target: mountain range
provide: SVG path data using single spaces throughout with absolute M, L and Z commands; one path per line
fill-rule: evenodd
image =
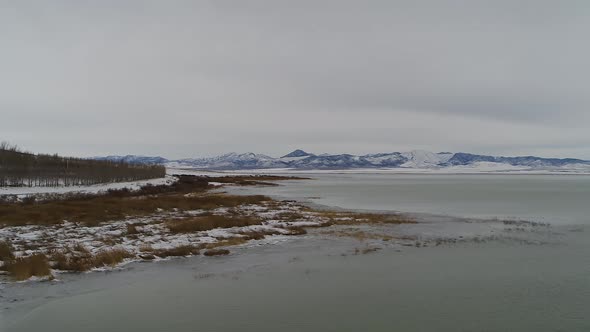
M 409 152 L 397 152 L 360 155 L 344 154 L 321 154 L 317 155 L 300 150 L 296 150 L 290 153 L 278 158 L 262 154 L 248 153 L 230 153 L 215 157 L 171 160 L 161 157 L 135 156 L 137 155 L 97 157 L 94 159 L 121 161 L 132 163 L 153 164 L 163 164 L 170 167 L 185 167 L 209 170 L 287 169 L 311 170 L 316 169 L 369 169 L 388 168 L 411 169 L 436 169 L 464 167 L 481 168 L 487 168 L 542 169 L 590 167 L 590 161 L 570 158 L 563 159 L 553 158 L 544 158 L 532 156 L 503 157 L 463 153 L 439 152 L 439 153 L 417 150 Z

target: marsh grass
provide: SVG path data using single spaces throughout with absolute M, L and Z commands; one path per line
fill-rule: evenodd
M 282 177 L 181 177 L 176 184 L 169 186 L 147 186 L 136 192 L 125 189 L 113 190 L 101 195 L 71 195 L 57 199 L 32 199 L 22 203 L 9 201 L 0 205 L 0 227 L 7 225 L 57 225 L 65 220 L 89 226 L 96 226 L 104 222 L 147 216 L 154 216 L 154 223 L 163 223 L 162 241 L 166 241 L 165 235 L 197 233 L 218 228 L 230 228 L 263 225 L 267 216 L 245 209 L 242 205 L 262 205 L 264 211 L 276 211 L 274 227 L 285 229 L 257 229 L 237 230 L 235 237 L 219 238 L 213 243 L 186 245 L 165 249 L 154 249 L 148 243 L 139 246 L 138 257 L 145 259 L 197 255 L 203 250 L 205 256 L 227 255 L 230 251 L 222 247 L 236 246 L 252 240 L 260 240 L 272 235 L 305 235 L 308 228 L 340 225 L 416 223 L 410 218 L 396 214 L 382 214 L 324 211 L 318 211 L 308 207 L 285 205 L 288 201 L 279 202 L 264 196 L 243 196 L 207 192 L 211 181 L 241 185 L 262 184 L 266 181 L 290 179 Z M 136 257 L 134 253 L 115 248 L 92 253 L 82 245 L 51 250 L 51 237 L 47 235 L 42 242 L 46 245 L 44 249 L 35 242 L 0 242 L 0 259 L 4 261 L 3 268 L 20 281 L 34 275 L 46 275 L 50 273 L 50 266 L 59 270 L 80 272 L 103 266 L 114 266 L 129 258 Z M 147 224 L 130 222 L 125 225 L 121 236 L 100 235 L 95 238 L 110 246 L 126 241 L 124 237 L 140 239 L 151 232 L 139 227 Z M 353 237 L 361 241 L 380 238 L 386 242 L 393 236 L 372 234 L 359 231 L 332 231 L 333 235 Z M 15 259 L 12 250 L 12 244 L 19 248 L 48 252 L 49 258 L 42 254 Z M 317 225 L 298 226 L 298 221 L 317 221 Z M 213 214 L 221 212 L 215 208 L 226 208 L 223 215 Z M 199 215 L 188 213 L 199 209 Z M 162 214 L 160 209 L 171 212 Z
M 276 217 L 277 218 L 283 221 L 295 221 L 305 219 L 305 217 L 301 213 L 292 211 L 294 212 L 288 211 L 290 212 L 282 212 L 277 214 Z
M 127 224 L 126 227 L 126 235 L 136 235 L 140 233 L 135 224 Z
M 229 255 L 230 253 L 231 252 L 227 249 L 210 249 L 204 252 L 205 257 L 206 256 L 214 256 Z
M 120 239 L 116 238 L 118 237 L 110 236 L 101 236 L 97 238 L 97 240 L 109 246 L 113 246 L 119 243 Z
M 263 201 L 271 201 L 268 197 L 258 195 L 254 196 L 237 196 L 221 194 L 206 194 L 211 187 L 208 182 L 216 182 L 241 185 L 248 185 L 269 184 L 265 181 L 293 180 L 306 178 L 274 176 L 234 176 L 212 177 L 180 175 L 175 183 L 168 185 L 148 185 L 135 192 L 128 189 L 109 190 L 105 193 L 97 194 L 83 194 L 79 193 L 39 195 L 21 202 L 10 199 L 4 199 L 0 205 L 0 226 L 16 226 L 33 224 L 38 225 L 53 225 L 60 224 L 65 220 L 73 222 L 81 222 L 92 227 L 111 220 L 120 220 L 126 217 L 138 217 L 153 214 L 159 209 L 168 210 L 176 209 L 183 210 L 210 209 L 221 207 L 234 207 L 244 204 L 257 204 Z
M 197 245 L 183 245 L 176 247 L 172 248 L 160 249 L 153 249 L 151 246 L 142 248 L 142 253 L 147 254 L 151 254 L 161 258 L 172 257 L 178 257 L 195 255 L 199 255 L 201 250 L 208 250 L 206 251 L 216 250 L 220 247 L 233 246 L 245 243 L 249 240 L 243 237 L 230 237 L 228 238 L 219 238 L 217 242 L 211 243 L 204 243 Z
M 345 212 L 323 211 L 316 211 L 317 215 L 324 218 L 327 218 L 329 221 L 323 224 L 323 226 L 340 225 L 369 224 L 401 224 L 416 223 L 416 221 L 410 217 L 399 214 L 390 214 L 368 213 Z
M 151 252 L 152 254 L 161 258 L 172 257 L 188 256 L 193 255 L 198 255 L 200 251 L 199 247 L 191 245 L 183 245 L 178 247 L 163 249 L 152 249 Z
M 192 233 L 202 231 L 206 231 L 218 228 L 223 228 L 242 227 L 262 224 L 264 220 L 257 218 L 242 216 L 209 215 L 204 216 L 190 217 L 188 218 L 171 220 L 167 221 L 166 224 L 171 233 L 177 234 L 178 233 Z
M 218 242 L 203 244 L 202 247 L 204 249 L 212 249 L 220 247 L 233 246 L 240 245 L 245 243 L 248 242 L 248 239 L 244 237 L 228 237 L 226 238 L 220 238 L 219 237 Z
M 276 230 L 270 229 L 261 229 L 259 230 L 247 230 L 238 232 L 238 235 L 239 234 L 245 237 L 246 239 L 251 240 L 259 240 L 263 239 L 267 236 L 282 234 L 282 233 Z
M 125 259 L 136 257 L 133 253 L 121 248 L 115 248 L 106 250 L 102 250 L 93 255 L 87 249 L 78 250 L 67 248 L 66 249 L 53 251 L 50 256 L 54 268 L 59 270 L 77 272 L 83 272 L 95 268 L 107 266 L 112 267 L 120 263 Z
M 289 230 L 289 233 L 286 235 L 291 235 L 295 236 L 300 235 L 304 235 L 308 233 L 306 229 L 304 227 L 298 226 L 291 226 L 285 228 Z
M 213 177 L 208 177 L 207 179 L 212 182 L 217 182 L 222 183 L 239 185 L 244 186 L 259 185 L 276 186 L 277 184 L 268 181 L 298 180 L 305 180 L 310 178 L 296 177 L 292 176 L 288 177 L 282 176 L 260 175 L 253 175 L 249 176 L 235 176 Z
M 6 265 L 6 269 L 11 276 L 13 278 L 18 281 L 26 280 L 33 276 L 40 277 L 45 277 L 51 275 L 51 269 L 48 260 L 47 256 L 43 254 L 36 254 L 26 257 L 19 257 L 13 260 L 9 261 Z
M 52 262 L 52 267 L 59 270 L 66 271 L 79 272 L 83 272 L 89 270 L 93 267 L 92 256 L 88 254 L 74 254 L 70 251 L 66 250 L 62 250 L 60 251 L 55 251 L 50 254 L 50 258 Z
M 271 199 L 261 195 L 249 196 L 240 196 L 216 194 L 204 194 L 196 196 L 188 196 L 181 194 L 166 194 L 154 196 L 141 196 L 123 197 L 101 196 L 87 199 L 43 202 L 32 204 L 24 204 L 20 203 L 0 205 L 0 225 L 9 225 L 13 226 L 33 224 L 48 225 L 60 224 L 65 220 L 73 222 L 81 222 L 88 226 L 97 226 L 102 222 L 125 219 L 127 217 L 137 217 L 151 215 L 161 209 L 169 211 L 175 209 L 183 210 L 212 209 L 222 207 L 234 207 L 244 204 L 257 204 Z
M 11 244 L 7 241 L 0 241 L 0 260 L 5 262 L 14 259 L 14 255 L 13 253 Z
M 98 252 L 93 258 L 93 263 L 94 267 L 108 266 L 112 267 L 120 263 L 125 259 L 135 257 L 135 255 L 124 249 L 116 248 L 117 249 L 103 250 Z

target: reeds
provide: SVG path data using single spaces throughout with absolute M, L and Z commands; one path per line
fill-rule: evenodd
M 158 249 L 152 250 L 152 254 L 161 258 L 170 257 L 188 256 L 193 255 L 199 255 L 199 247 L 191 245 L 183 245 L 174 248 Z
M 257 230 L 247 230 L 238 232 L 238 235 L 239 234 L 245 237 L 246 239 L 251 240 L 259 240 L 263 239 L 267 236 L 274 235 L 282 234 L 282 233 L 276 230 L 272 229 L 261 229 Z
M 210 230 L 217 228 L 221 228 L 242 227 L 262 224 L 264 220 L 256 218 L 241 216 L 210 215 L 209 215 L 204 216 L 199 216 L 182 219 L 170 220 L 166 223 L 171 233 L 191 233 Z
M 7 262 L 5 267 L 9 274 L 16 280 L 20 281 L 28 279 L 34 276 L 39 277 L 45 277 L 51 275 L 51 269 L 48 260 L 47 256 L 43 254 L 36 254 L 26 257 L 19 257 L 13 260 Z
M 211 249 L 204 252 L 205 257 L 206 256 L 212 256 L 229 255 L 230 253 L 230 251 L 226 249 Z
M 0 241 L 0 260 L 5 262 L 14 259 L 14 255 L 12 251 L 12 248 L 9 242 L 5 241 Z
M 124 259 L 136 257 L 133 253 L 121 248 L 115 248 L 106 250 L 102 250 L 93 255 L 84 247 L 72 249 L 66 248 L 66 249 L 53 252 L 50 256 L 54 268 L 59 270 L 77 272 L 83 272 L 95 268 L 107 266 L 112 267 L 124 261 Z
M 20 203 L 0 205 L 0 225 L 9 225 L 13 226 L 33 224 L 50 225 L 62 223 L 65 219 L 72 222 L 82 222 L 89 226 L 97 226 L 102 222 L 125 219 L 125 217 L 132 216 L 136 217 L 149 215 L 155 213 L 158 209 L 169 210 L 175 209 L 184 210 L 211 209 L 222 207 L 234 207 L 244 204 L 256 204 L 270 199 L 261 195 L 250 196 L 238 196 L 217 194 L 193 196 L 186 196 L 182 194 L 167 194 L 159 196 L 140 196 L 124 197 L 98 196 L 93 198 L 59 201 L 42 202 L 33 204 L 24 204 Z

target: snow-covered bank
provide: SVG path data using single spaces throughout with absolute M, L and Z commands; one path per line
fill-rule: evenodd
M 242 237 L 241 233 L 252 231 L 272 231 L 278 234 L 290 234 L 290 230 L 284 226 L 316 226 L 327 220 L 314 218 L 314 213 L 303 211 L 301 206 L 293 203 L 286 202 L 277 207 L 273 204 L 245 205 L 230 209 L 224 207 L 210 210 L 173 211 L 169 212 L 161 211 L 151 216 L 126 219 L 103 223 L 98 226 L 86 226 L 80 223 L 66 222 L 55 225 L 49 225 L 9 226 L 0 228 L 0 238 L 13 244 L 15 256 L 27 256 L 37 253 L 47 253 L 55 249 L 72 248 L 76 246 L 82 246 L 93 254 L 115 246 L 129 251 L 135 254 L 141 253 L 143 248 L 148 246 L 153 249 L 170 249 L 186 245 L 196 245 L 206 243 L 216 243 L 225 238 Z M 263 218 L 264 222 L 260 225 L 226 228 L 218 228 L 206 231 L 190 233 L 174 233 L 170 231 L 166 222 L 172 220 L 177 220 L 208 215 L 238 214 Z M 287 221 L 283 215 L 297 213 L 301 218 Z M 134 227 L 131 233 L 129 226 Z
M 167 177 L 161 178 L 129 182 L 123 182 L 102 184 L 89 186 L 47 187 L 0 187 L 0 196 L 7 195 L 15 195 L 20 197 L 39 194 L 54 194 L 77 193 L 94 194 L 113 189 L 120 189 L 127 188 L 131 190 L 137 190 L 146 185 L 164 185 L 171 184 L 177 179 L 173 176 L 169 175 Z
M 222 186 L 227 189 L 239 184 L 242 189 L 245 182 L 238 177 L 229 177 L 232 184 L 223 183 L 223 178 L 181 177 L 169 188 L 150 188 L 121 196 L 117 193 L 90 199 L 70 200 L 64 205 L 59 201 L 48 201 L 42 204 L 14 204 L 15 212 L 2 213 L 6 223 L 0 229 L 0 259 L 14 265 L 4 265 L 8 272 L 19 261 L 25 265 L 40 256 L 46 267 L 52 267 L 56 273 L 63 271 L 80 271 L 109 269 L 136 260 L 159 260 L 168 257 L 198 254 L 201 249 L 206 255 L 216 248 L 251 243 L 274 243 L 286 240 L 288 236 L 307 234 L 307 227 L 332 227 L 321 230 L 322 234 L 357 238 L 365 244 L 371 243 L 370 251 L 383 241 L 403 246 L 429 246 L 467 240 L 498 239 L 498 234 L 513 231 L 518 232 L 543 225 L 518 221 L 507 222 L 500 220 L 482 223 L 472 220 L 463 221 L 469 228 L 460 227 L 452 235 L 439 234 L 439 224 L 433 225 L 432 236 L 419 226 L 404 230 L 399 224 L 414 224 L 417 219 L 406 215 L 354 212 L 318 208 L 291 201 L 273 199 L 252 193 L 243 196 L 226 194 L 211 188 Z M 244 179 L 265 179 L 261 177 L 240 177 Z M 260 194 L 273 196 L 266 190 Z
M 102 270 L 115 268 L 133 261 L 166 259 L 169 257 L 194 255 L 205 249 L 204 255 L 215 255 L 218 247 L 241 245 L 251 242 L 262 243 L 275 243 L 283 241 L 289 236 L 306 234 L 304 227 L 327 227 L 335 224 L 368 223 L 385 223 L 396 224 L 414 221 L 395 215 L 388 216 L 360 214 L 343 212 L 331 213 L 310 210 L 302 205 L 291 201 L 263 200 L 254 204 L 248 203 L 233 207 L 206 208 L 195 210 L 182 210 L 176 209 L 165 211 L 159 208 L 156 213 L 142 217 L 133 217 L 105 222 L 92 226 L 77 222 L 64 221 L 58 224 L 41 225 L 7 226 L 0 228 L 0 242 L 4 247 L 4 256 L 0 256 L 0 266 L 19 261 L 23 264 L 33 264 L 22 260 L 40 256 L 45 265 L 53 268 L 52 274 L 73 271 Z M 112 254 L 120 256 L 118 260 L 97 260 L 97 256 L 110 258 Z M 40 274 L 20 279 L 39 280 Z M 230 253 L 222 249 L 221 254 Z

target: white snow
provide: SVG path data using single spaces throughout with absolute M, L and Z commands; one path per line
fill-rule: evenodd
M 301 160 L 311 157 L 309 156 L 301 156 L 299 157 L 281 157 L 280 160 L 285 162 L 289 162 Z
M 78 251 L 77 246 L 81 246 L 94 256 L 104 250 L 119 248 L 126 250 L 134 256 L 113 267 L 104 267 L 94 268 L 90 271 L 102 271 L 119 267 L 134 261 L 142 260 L 142 255 L 149 254 L 155 250 L 175 248 L 188 245 L 195 246 L 221 242 L 228 238 L 245 237 L 244 232 L 257 231 L 275 233 L 261 240 L 253 240 L 241 245 L 246 246 L 277 243 L 287 240 L 291 233 L 289 226 L 316 226 L 331 220 L 314 212 L 302 211 L 302 206 L 291 202 L 281 202 L 279 206 L 272 204 L 241 205 L 231 212 L 229 208 L 218 208 L 211 211 L 200 210 L 190 211 L 162 211 L 146 217 L 140 217 L 109 221 L 95 226 L 89 226 L 79 223 L 65 221 L 56 225 L 46 225 L 8 226 L 0 228 L 0 241 L 9 241 L 13 246 L 15 256 L 20 257 L 41 253 L 48 255 L 56 248 L 65 250 L 69 248 Z M 204 231 L 177 234 L 170 231 L 167 222 L 174 219 L 185 219 L 187 215 L 194 216 L 205 212 L 222 215 L 240 213 L 246 216 L 255 216 L 262 219 L 262 224 L 242 227 L 220 228 Z M 136 225 L 137 232 L 129 235 L 127 227 L 131 224 Z M 292 216 L 296 211 L 301 218 L 293 220 Z M 53 273 L 61 273 L 65 271 L 54 270 Z M 157 261 L 170 258 L 156 258 Z M 282 216 L 281 213 L 291 213 Z M 28 281 L 38 280 L 33 278 Z
M 167 166 L 173 169 L 200 170 L 202 175 L 217 174 L 225 174 L 229 172 L 214 172 L 210 170 L 231 170 L 229 174 L 246 174 L 275 173 L 291 172 L 295 170 L 302 172 L 335 173 L 380 173 L 384 171 L 402 173 L 427 173 L 433 172 L 452 173 L 522 172 L 559 174 L 590 173 L 590 162 L 558 166 L 545 166 L 547 165 L 560 165 L 547 159 L 531 157 L 531 160 L 515 160 L 511 161 L 506 158 L 485 158 L 480 160 L 494 160 L 506 162 L 505 164 L 496 162 L 475 162 L 477 155 L 473 155 L 474 159 L 465 161 L 468 165 L 453 166 L 448 164 L 463 163 L 459 160 L 454 160 L 456 154 L 448 152 L 437 153 L 421 150 L 415 150 L 410 152 L 398 153 L 400 152 L 371 154 L 360 156 L 345 154 L 335 155 L 323 154 L 312 157 L 308 156 L 272 158 L 268 156 L 251 153 L 241 154 L 232 153 L 213 158 L 187 159 L 168 163 Z M 509 163 L 516 163 L 522 166 L 515 167 Z M 367 169 L 357 168 L 357 166 L 365 167 Z
M 27 196 L 37 194 L 47 194 L 82 193 L 97 193 L 106 191 L 112 189 L 120 189 L 127 188 L 131 190 L 137 190 L 144 186 L 149 184 L 154 185 L 159 185 L 170 184 L 176 181 L 178 178 L 171 176 L 165 176 L 167 177 L 154 179 L 129 182 L 125 182 L 102 184 L 87 186 L 54 187 L 0 187 L 0 195 L 8 195 Z
M 560 174 L 583 175 L 590 175 L 590 165 L 580 164 L 572 164 L 561 167 L 541 167 L 515 166 L 503 163 L 485 162 L 476 162 L 470 165 L 460 165 L 444 167 L 417 168 L 413 167 L 379 168 L 328 169 L 303 169 L 285 168 L 238 170 L 209 172 L 200 170 L 180 169 L 174 170 L 175 174 L 189 174 L 215 176 L 275 174 L 289 176 L 301 176 L 317 174 L 521 174 L 526 175 L 542 174 L 551 175 Z
M 439 164 L 447 162 L 451 157 L 452 159 L 453 154 L 449 153 L 440 154 L 422 150 L 416 150 L 401 154 L 410 160 L 407 162 L 400 166 L 402 167 L 417 168 L 429 168 L 438 167 Z

